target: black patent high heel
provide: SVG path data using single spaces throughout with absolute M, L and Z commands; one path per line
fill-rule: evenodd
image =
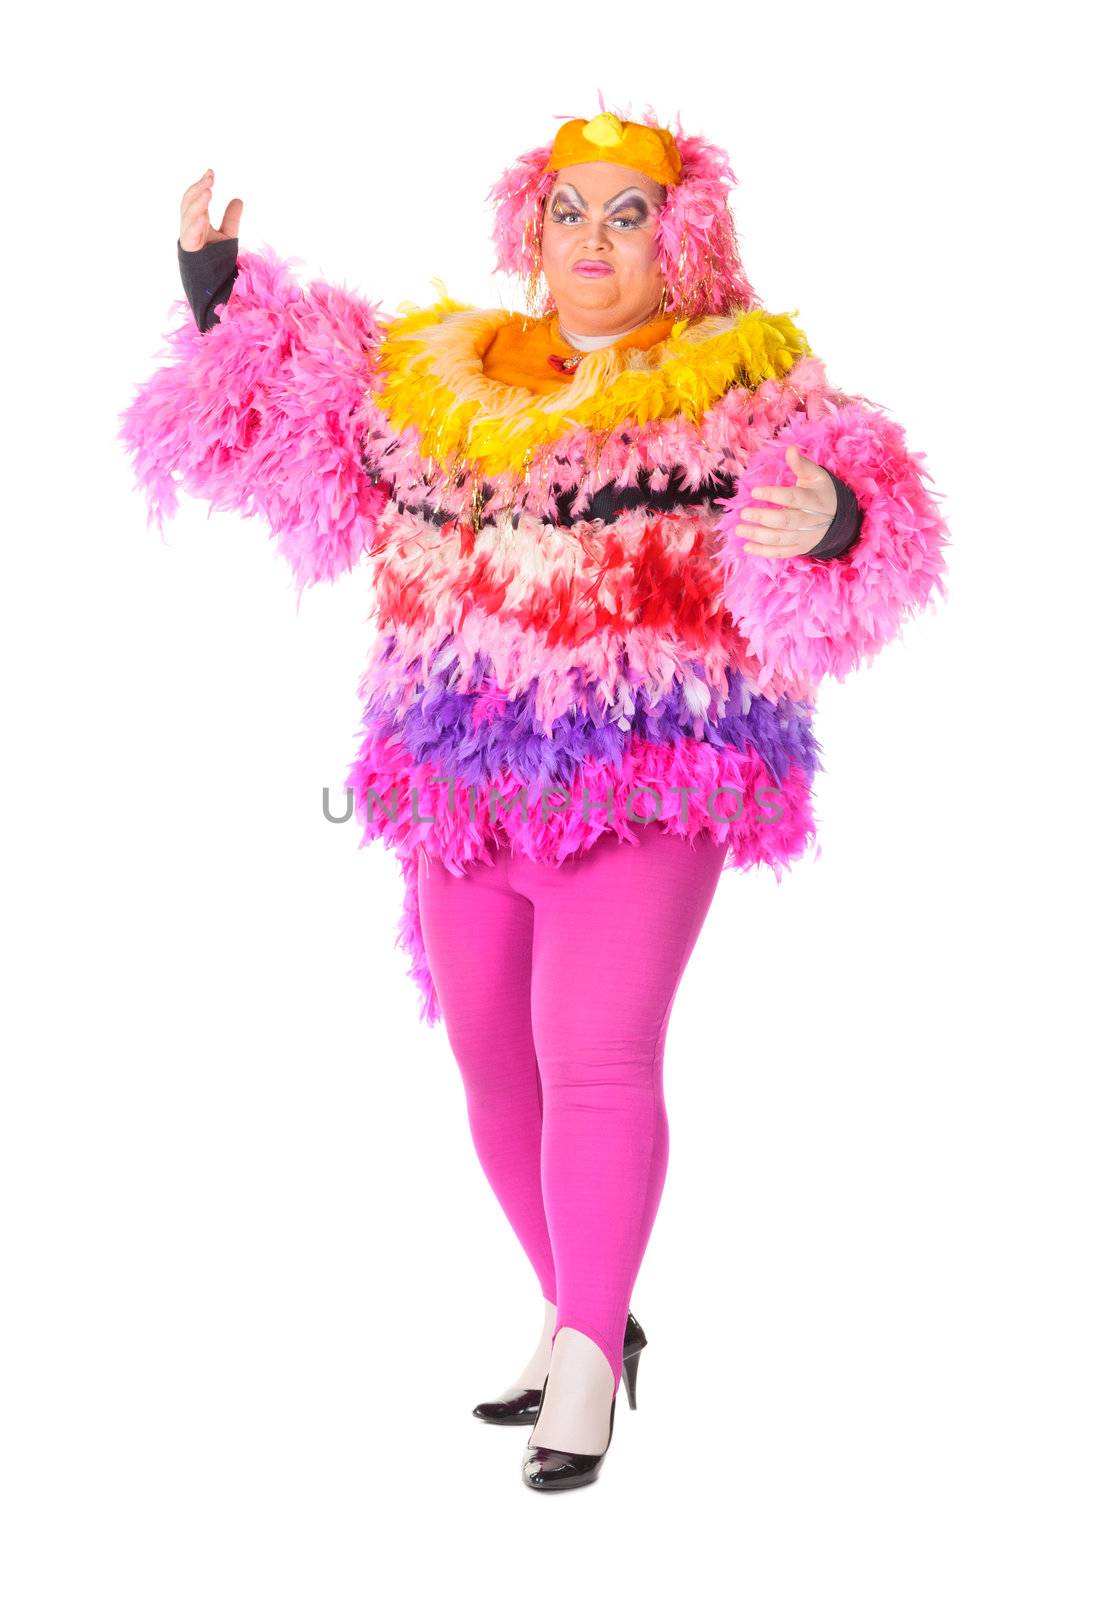
M 636 1410 L 636 1390 L 637 1376 L 641 1351 L 645 1346 L 641 1344 L 623 1358 L 622 1376 L 629 1406 L 631 1410 Z
M 612 1441 L 616 1401 L 616 1393 L 611 1402 L 607 1447 L 601 1454 L 589 1454 L 563 1451 L 543 1446 L 526 1446 L 521 1471 L 524 1483 L 533 1489 L 552 1491 L 569 1489 L 593 1482 L 597 1477 Z M 541 1393 L 543 1401 L 547 1391 L 548 1377 Z
M 472 1415 L 482 1421 L 498 1425 L 526 1425 L 532 1427 L 538 1417 L 543 1390 L 530 1388 L 515 1390 L 499 1399 L 480 1403 L 473 1408 Z M 630 1409 L 636 1409 L 636 1376 L 640 1353 L 647 1343 L 643 1329 L 630 1310 L 628 1314 L 623 1345 L 623 1377 Z

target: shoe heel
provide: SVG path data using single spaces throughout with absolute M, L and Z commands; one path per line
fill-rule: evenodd
M 630 1409 L 636 1410 L 636 1391 L 637 1375 L 641 1351 L 638 1350 L 632 1354 L 624 1358 L 622 1372 L 623 1380 Z

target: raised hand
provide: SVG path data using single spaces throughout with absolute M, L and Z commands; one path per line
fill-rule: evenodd
M 209 214 L 214 175 L 212 169 L 208 169 L 202 177 L 185 190 L 181 203 L 179 243 L 184 251 L 198 251 L 208 244 L 230 238 L 238 238 L 243 202 L 241 198 L 234 198 L 227 204 L 219 230 L 211 226 Z
M 820 542 L 834 518 L 838 505 L 838 498 L 834 483 L 827 471 L 791 445 L 786 452 L 786 460 L 796 479 L 795 486 L 757 485 L 752 491 L 752 499 L 769 502 L 770 506 L 750 506 L 739 512 L 738 523 L 751 525 L 749 531 L 755 540 L 742 546 L 745 553 L 776 558 L 788 558 L 808 553 Z M 771 507 L 787 507 L 782 511 Z

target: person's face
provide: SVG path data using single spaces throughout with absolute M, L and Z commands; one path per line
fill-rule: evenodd
M 623 332 L 657 314 L 663 285 L 658 264 L 655 237 L 656 214 L 665 197 L 665 189 L 642 172 L 611 162 L 590 162 L 560 168 L 546 204 L 542 229 L 542 265 L 563 326 L 572 332 L 584 334 Z

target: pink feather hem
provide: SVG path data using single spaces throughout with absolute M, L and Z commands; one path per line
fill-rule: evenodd
M 635 843 L 640 827 L 658 825 L 691 841 L 704 832 L 724 841 L 729 847 L 724 870 L 768 866 L 780 882 L 783 870 L 803 854 L 815 835 L 810 778 L 798 766 L 790 769 L 781 785 L 775 783 L 755 749 L 718 748 L 692 739 L 671 747 L 638 741 L 627 747 L 618 771 L 586 761 L 571 787 L 529 792 L 525 817 L 519 804 L 523 783 L 508 774 L 483 788 L 442 780 L 430 767 L 416 762 L 398 740 L 367 736 L 347 776 L 365 846 L 379 838 L 397 853 L 406 886 L 396 945 L 410 956 L 409 971 L 421 993 L 421 1018 L 432 1025 L 440 1016 L 419 918 L 417 862 L 422 852 L 459 876 L 471 862 L 488 861 L 499 848 L 537 860 L 557 864 L 585 850 L 607 831 Z

